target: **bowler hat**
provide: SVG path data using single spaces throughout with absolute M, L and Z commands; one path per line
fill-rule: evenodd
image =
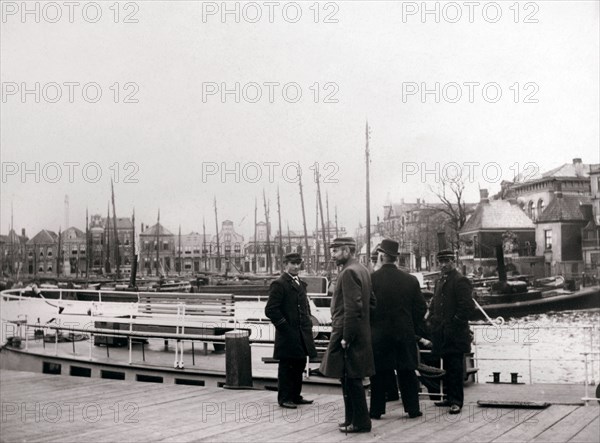
M 454 251 L 447 249 L 446 250 L 442 250 L 437 253 L 436 257 L 438 261 L 447 260 L 455 260 L 456 258 Z
M 284 263 L 291 262 L 297 262 L 299 263 L 303 261 L 303 260 L 300 254 L 298 253 L 289 253 L 284 256 Z
M 399 255 L 398 251 L 399 247 L 399 243 L 391 239 L 383 239 L 381 243 L 377 249 L 378 252 L 382 252 L 387 255 L 394 257 L 396 257 Z
M 335 238 L 329 246 L 331 248 L 335 248 L 343 246 L 350 246 L 356 248 L 356 241 L 351 237 L 337 237 L 339 238 Z

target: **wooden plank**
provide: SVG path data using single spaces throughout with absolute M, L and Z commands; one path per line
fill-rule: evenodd
M 532 441 L 537 442 L 565 442 L 572 438 L 598 417 L 599 411 L 599 407 L 590 407 L 580 406 L 549 428 L 535 437 Z M 596 435 L 600 438 L 600 434 Z
M 568 443 L 598 443 L 598 437 L 600 434 L 600 418 L 597 417 L 571 439 Z
M 542 412 L 540 410 L 530 411 L 526 411 L 515 409 L 481 408 L 477 408 L 476 416 L 480 426 L 474 429 L 470 429 L 468 433 L 454 440 L 460 442 L 488 442 L 492 441 L 516 426 L 523 420 L 531 420 L 535 419 L 535 415 Z
M 534 413 L 534 411 L 514 410 L 520 414 L 515 416 L 518 425 L 499 436 L 494 442 L 525 442 L 532 439 L 561 420 L 567 415 L 572 413 L 578 406 L 554 405 L 547 409 L 543 410 L 538 413 Z

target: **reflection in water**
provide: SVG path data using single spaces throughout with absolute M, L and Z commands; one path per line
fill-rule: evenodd
M 581 353 L 600 350 L 600 309 L 593 310 L 567 311 L 533 315 L 516 319 L 508 319 L 501 328 L 480 324 L 473 326 L 475 341 L 474 351 L 479 369 L 478 377 L 480 384 L 491 380 L 492 372 L 501 372 L 501 381 L 510 381 L 510 372 L 519 372 L 519 382 L 530 383 L 583 383 L 585 379 L 585 358 Z M 588 356 L 588 382 L 598 382 L 600 378 L 600 368 L 599 355 Z

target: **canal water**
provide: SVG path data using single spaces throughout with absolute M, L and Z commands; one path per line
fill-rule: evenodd
M 502 327 L 480 324 L 473 326 L 475 347 L 473 347 L 476 360 L 475 364 L 478 368 L 478 382 L 484 383 L 492 380 L 492 372 L 500 372 L 500 380 L 506 382 L 511 380 L 511 371 L 519 374 L 518 381 L 525 383 L 583 383 L 586 378 L 585 353 L 596 353 L 588 355 L 587 378 L 592 384 L 600 381 L 599 353 L 600 349 L 600 309 L 553 312 L 506 320 Z

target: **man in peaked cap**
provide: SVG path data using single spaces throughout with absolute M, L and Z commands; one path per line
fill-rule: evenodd
M 380 254 L 382 266 L 372 274 L 373 289 L 377 303 L 371 326 L 376 373 L 371 378 L 371 418 L 379 419 L 386 410 L 386 385 L 390 379 L 394 380 L 396 370 L 404 409 L 411 419 L 421 416 L 418 397 L 419 383 L 415 373 L 418 363 L 416 328 L 422 321 L 427 309 L 425 300 L 421 293 L 419 282 L 415 277 L 399 269 L 396 265 L 398 255 L 399 243 L 391 239 L 384 239 L 377 249 Z
M 339 425 L 341 433 L 371 432 L 371 424 L 362 379 L 375 373 L 371 340 L 370 321 L 371 309 L 374 305 L 369 271 L 355 258 L 356 242 L 351 237 L 341 237 L 333 240 L 330 246 L 337 265 L 342 267 L 338 277 L 331 303 L 332 329 L 330 341 L 319 371 L 326 376 L 341 379 L 345 409 L 345 421 Z
M 455 269 L 455 253 L 450 250 L 442 250 L 436 255 L 442 275 L 436 284 L 433 297 L 429 309 L 429 319 L 433 344 L 433 355 L 442 356 L 446 372 L 445 383 L 447 398 L 443 401 L 437 402 L 435 406 L 450 406 L 449 414 L 460 414 L 464 399 L 463 385 L 464 353 L 470 352 L 471 338 L 468 321 L 474 309 L 474 304 L 472 296 L 472 286 L 469 280 Z
M 265 313 L 274 325 L 276 329 L 274 351 L 273 357 L 279 360 L 278 375 L 278 404 L 284 408 L 295 409 L 300 404 L 312 404 L 312 400 L 304 399 L 301 395 L 303 373 L 305 369 L 307 356 L 314 358 L 317 354 L 312 333 L 312 325 L 310 308 L 306 291 L 307 283 L 299 279 L 298 274 L 303 258 L 297 253 L 290 253 L 285 256 L 284 261 L 285 270 L 279 278 L 271 283 L 269 293 L 269 298 L 265 308 Z

